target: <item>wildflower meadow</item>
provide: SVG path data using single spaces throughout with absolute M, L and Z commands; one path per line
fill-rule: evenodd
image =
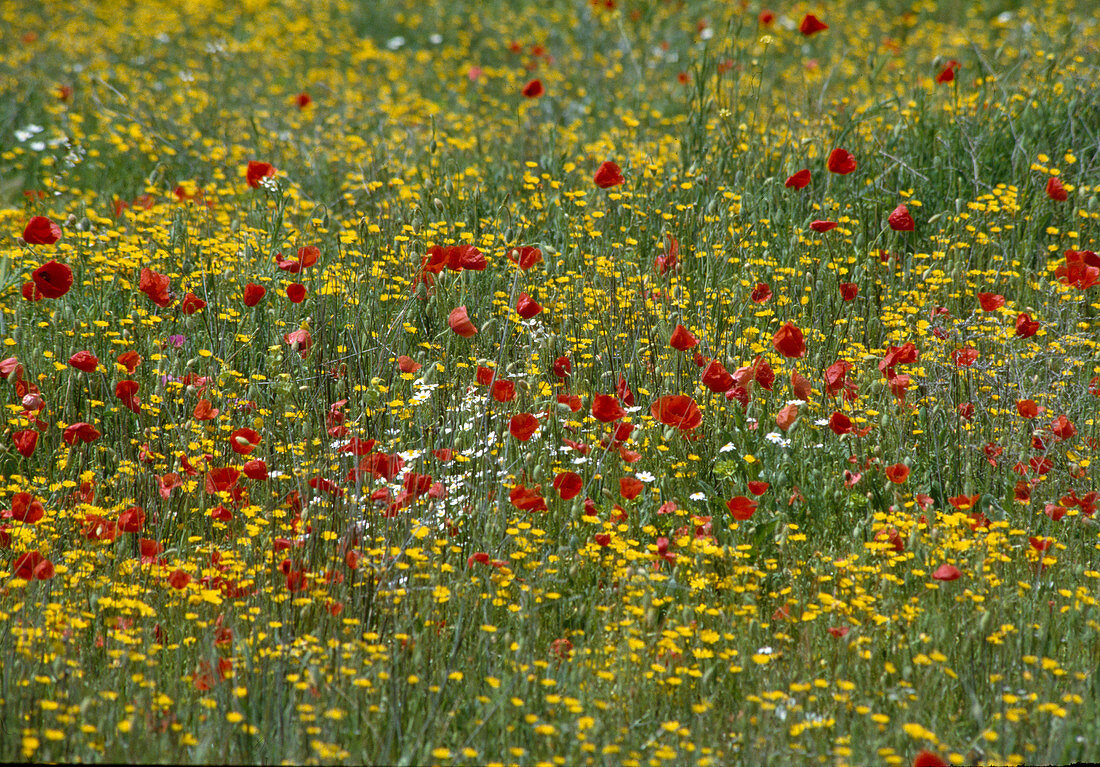
M 869 765 L 1051 764 L 1100 761 L 1100 466 L 1100 50 L 1100 6 L 1091 0 L 839 0 L 830 4 L 736 0 L 393 0 L 6 1 L 0 11 L 0 761 L 468 765 Z

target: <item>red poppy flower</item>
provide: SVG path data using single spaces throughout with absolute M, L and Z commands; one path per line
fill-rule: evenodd
M 76 369 L 89 373 L 94 372 L 98 364 L 98 360 L 95 355 L 87 351 L 81 351 L 72 355 L 69 360 L 69 364 Z
M 888 479 L 895 484 L 902 484 L 906 482 L 910 473 L 910 468 L 906 465 L 902 463 L 898 463 L 893 465 L 886 467 L 885 472 Z
M 960 68 L 960 63 L 954 60 L 950 60 L 936 76 L 935 81 L 938 84 L 942 84 L 951 82 L 955 80 L 956 71 Z
M 249 283 L 244 287 L 243 294 L 243 303 L 249 307 L 255 307 L 266 294 L 266 289 L 262 286 L 253 283 Z
M 981 494 L 969 495 L 960 495 L 948 498 L 948 502 L 956 509 L 960 511 L 966 511 L 974 507 L 981 498 Z
M 540 511 L 546 511 L 548 508 L 544 499 L 541 494 L 541 488 L 537 485 L 532 488 L 528 488 L 521 484 L 513 488 L 509 494 L 509 500 L 518 510 L 531 512 Z
M 1022 338 L 1027 338 L 1036 335 L 1040 327 L 1040 323 L 1032 319 L 1028 313 L 1019 313 L 1016 319 L 1015 326 L 1015 335 Z
M 497 379 L 492 382 L 491 387 L 491 393 L 495 401 L 503 403 L 511 402 L 516 397 L 516 391 L 514 382 L 506 379 Z
M 838 436 L 853 432 L 853 423 L 849 417 L 839 411 L 835 411 L 831 416 L 829 420 L 829 428 Z
M 182 570 L 177 568 L 167 577 L 167 581 L 170 586 L 177 590 L 182 590 L 192 581 L 191 576 Z
M 269 475 L 266 463 L 262 460 L 254 459 L 245 463 L 242 470 L 245 476 L 251 479 L 263 481 L 268 479 Z
M 169 306 L 171 299 L 169 293 L 170 277 L 160 274 L 148 268 L 143 268 L 139 277 L 139 290 L 145 294 L 155 304 L 163 308 Z
M 116 361 L 120 365 L 126 369 L 127 373 L 132 374 L 144 359 L 136 351 L 130 350 L 119 355 Z
M 1066 262 L 1055 269 L 1055 277 L 1065 285 L 1076 287 L 1083 291 L 1095 285 L 1100 283 L 1100 259 L 1095 252 L 1066 250 L 1064 255 Z
M 442 246 L 436 245 L 429 248 L 423 264 L 424 271 L 439 273 L 445 268 L 456 272 L 464 270 L 484 271 L 487 267 L 487 261 L 481 251 L 472 245 Z
M 246 178 L 248 186 L 252 188 L 256 188 L 260 186 L 261 180 L 266 177 L 273 177 L 276 173 L 275 169 L 270 163 L 255 161 L 249 161 L 246 172 Z
M 509 422 L 509 432 L 513 437 L 522 442 L 528 441 L 538 429 L 538 420 L 532 415 L 528 413 L 521 413 L 512 417 Z
M 593 417 L 602 422 L 607 423 L 616 421 L 624 417 L 626 413 L 621 406 L 617 397 L 612 395 L 596 394 L 593 399 L 591 408 Z
M 671 335 L 670 342 L 671 347 L 681 351 L 685 351 L 692 348 L 698 344 L 698 340 L 681 324 L 678 324 Z
M 767 302 L 773 295 L 769 286 L 765 283 L 757 283 L 750 295 L 750 300 L 755 303 L 762 304 Z
M 1051 200 L 1058 201 L 1066 201 L 1068 198 L 1068 193 L 1061 181 L 1056 177 L 1051 176 L 1048 180 L 1045 191 L 1047 195 Z
M 839 284 L 839 290 L 842 300 L 846 302 L 849 302 L 855 299 L 858 295 L 858 285 L 850 282 L 844 282 Z
M 558 492 L 562 500 L 569 500 L 577 496 L 583 488 L 583 480 L 581 476 L 571 471 L 566 471 L 556 475 L 553 481 L 553 486 Z
M 936 754 L 923 749 L 917 754 L 912 763 L 912 767 L 949 767 L 948 763 Z
M 62 231 L 60 226 L 47 217 L 43 216 L 33 216 L 26 225 L 23 234 L 23 239 L 27 244 L 36 245 L 46 245 L 55 243 L 62 237 Z
M 978 359 L 979 355 L 978 350 L 972 347 L 966 347 L 955 350 L 952 354 L 953 363 L 958 367 L 969 367 Z
M 67 444 L 72 445 L 79 441 L 86 443 L 92 443 L 101 436 L 101 433 L 90 424 L 85 422 L 79 422 L 71 425 L 64 430 L 63 435 L 63 439 Z
M 809 169 L 803 169 L 788 177 L 785 183 L 785 187 L 800 190 L 806 187 L 811 181 L 811 173 Z
M 419 371 L 422 367 L 422 365 L 406 355 L 401 355 L 397 357 L 397 362 L 399 370 L 403 373 L 414 373 Z
M 13 576 L 27 581 L 36 580 L 47 580 L 53 577 L 55 573 L 54 565 L 37 550 L 33 550 L 20 555 L 13 564 Z
M 644 483 L 635 477 L 622 477 L 619 482 L 620 486 L 620 493 L 622 497 L 628 500 L 634 500 L 644 489 Z
M 44 298 L 55 299 L 64 296 L 71 288 L 73 284 L 73 275 L 70 267 L 55 261 L 50 261 L 35 269 L 32 273 L 32 279 L 38 294 Z
M 803 334 L 801 330 L 790 322 L 788 322 L 774 334 L 772 341 L 772 345 L 779 353 L 788 358 L 796 358 L 804 356 L 806 351 Z
M 0 515 L 26 524 L 32 525 L 41 520 L 44 515 L 44 508 L 41 502 L 29 493 L 16 493 L 11 500 L 12 508 Z
M 212 420 L 218 416 L 220 410 L 213 407 L 211 402 L 205 398 L 201 398 L 193 410 L 193 417 L 197 420 L 201 421 Z
M 461 306 L 454 309 L 449 313 L 448 320 L 449 327 L 458 335 L 465 338 L 470 338 L 478 332 L 468 316 L 466 306 Z
M 519 246 L 508 251 L 507 258 L 512 262 L 518 265 L 520 269 L 524 271 L 528 270 L 543 260 L 542 253 L 539 248 L 531 246 Z
M 729 390 L 733 385 L 734 381 L 733 377 L 720 362 L 714 360 L 707 367 L 702 376 L 702 382 L 707 388 L 716 393 L 723 393 Z
M 936 569 L 932 574 L 932 578 L 941 581 L 952 581 L 958 579 L 963 574 L 955 566 L 948 564 L 943 564 Z
M 533 299 L 524 291 L 517 300 L 516 311 L 522 319 L 531 319 L 542 311 L 542 306 Z
M 839 360 L 827 368 L 824 373 L 825 389 L 826 396 L 834 396 L 842 390 L 848 385 L 846 378 L 847 373 L 852 370 L 852 364 L 844 360 Z
M 770 483 L 762 481 L 751 481 L 747 483 L 747 487 L 751 494 L 755 496 L 759 496 L 765 493 L 770 487 Z
M 888 224 L 893 231 L 912 231 L 916 228 L 914 220 L 910 214 L 906 205 L 900 203 L 888 217 Z
M 702 423 L 702 415 L 696 403 L 689 395 L 669 395 L 658 398 L 651 406 L 651 415 L 663 424 L 687 431 L 695 428 Z
M 755 512 L 758 506 L 757 502 L 743 495 L 739 495 L 729 500 L 726 504 L 733 518 L 739 521 L 744 521 L 750 519 Z
M 789 430 L 798 416 L 799 410 L 799 406 L 795 404 L 790 404 L 781 409 L 776 416 L 776 422 L 780 429 L 785 432 Z
M 912 342 L 907 342 L 902 347 L 889 346 L 886 354 L 883 359 L 879 361 L 879 369 L 887 379 L 894 377 L 894 367 L 901 364 L 907 364 L 916 362 L 919 356 L 918 352 L 915 346 Z
M 321 253 L 319 247 L 315 245 L 309 245 L 298 249 L 296 259 L 282 259 L 281 254 L 276 254 L 275 258 L 277 267 L 281 270 L 294 274 L 300 273 L 304 269 L 308 268 L 316 264 L 320 257 Z
M 764 10 L 759 13 L 758 19 L 759 23 L 764 26 L 769 26 L 775 21 L 775 14 L 769 10 Z
M 136 396 L 139 389 L 139 384 L 131 380 L 124 380 L 117 383 L 115 389 L 115 395 L 122 403 L 126 407 L 136 413 L 140 412 L 140 399 Z
M 305 299 L 307 290 L 306 290 L 305 286 L 299 283 L 293 283 L 286 288 L 287 298 L 294 304 L 300 303 Z
M 838 223 L 834 221 L 822 220 L 815 220 L 810 223 L 810 229 L 815 232 L 822 233 L 829 231 L 837 227 Z
M 563 379 L 568 377 L 571 373 L 572 368 L 571 361 L 567 356 L 561 356 L 555 360 L 552 366 L 552 371 L 557 378 Z
M 679 252 L 680 248 L 678 240 L 672 235 L 666 233 L 666 249 L 662 254 L 656 257 L 655 262 L 658 274 L 662 276 L 671 271 L 679 271 Z
M 812 14 L 807 14 L 800 23 L 799 30 L 803 36 L 810 36 L 818 32 L 828 29 L 828 26 Z
M 261 434 L 250 428 L 239 428 L 230 435 L 229 443 L 232 450 L 241 455 L 249 455 L 261 441 Z
M 185 315 L 192 315 L 206 307 L 207 303 L 198 297 L 192 292 L 188 292 L 181 301 L 179 308 L 180 312 Z
M 597 171 L 594 177 L 594 182 L 599 188 L 606 189 L 621 184 L 625 181 L 620 168 L 615 162 L 607 161 L 602 164 Z
M 975 412 L 975 406 L 970 402 L 958 404 L 957 411 L 959 417 L 967 421 L 971 420 Z
M 544 93 L 543 85 L 539 79 L 533 79 L 525 85 L 522 91 L 523 95 L 528 98 L 537 98 Z
M 987 293 L 979 292 L 977 295 L 981 309 L 985 312 L 991 312 L 1005 305 L 1005 299 L 1003 295 L 992 293 Z
M 38 432 L 34 430 L 23 430 L 12 433 L 12 437 L 16 450 L 22 455 L 27 458 L 31 457 L 35 451 L 38 439 Z
M 118 531 L 128 533 L 139 533 L 144 528 L 146 517 L 145 512 L 139 507 L 135 506 L 127 509 L 119 514 L 118 525 Z
M 857 163 L 854 157 L 846 150 L 842 148 L 836 148 L 831 152 L 827 162 L 827 167 L 830 172 L 840 175 L 846 175 L 855 171 L 857 167 Z
M 812 386 L 809 380 L 804 377 L 796 370 L 792 370 L 790 381 L 791 389 L 796 398 L 804 401 L 809 400 L 812 394 Z
M 295 98 L 295 102 L 299 110 L 304 110 L 313 104 L 313 100 L 309 94 L 301 91 Z
M 1050 425 L 1051 430 L 1059 440 L 1067 439 L 1073 436 L 1077 433 L 1076 429 L 1072 422 L 1064 415 L 1059 415 Z

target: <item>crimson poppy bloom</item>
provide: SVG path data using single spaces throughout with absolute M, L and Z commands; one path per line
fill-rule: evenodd
M 762 304 L 767 302 L 773 295 L 769 285 L 761 282 L 755 286 L 750 295 L 750 300 L 755 303 Z
M 770 487 L 770 483 L 762 481 L 751 481 L 747 483 L 747 487 L 751 494 L 755 496 L 763 495 Z
M 60 226 L 47 217 L 43 216 L 33 216 L 26 225 L 23 234 L 23 239 L 27 244 L 36 245 L 46 245 L 55 243 L 62 237 L 62 231 Z
M 1058 201 L 1066 201 L 1068 198 L 1068 193 L 1061 181 L 1056 177 L 1051 176 L 1048 180 L 1045 190 L 1047 195 L 1051 200 Z
M 979 355 L 978 350 L 972 347 L 966 347 L 955 350 L 952 354 L 953 363 L 958 367 L 969 367 L 978 359 Z
M 305 286 L 299 283 L 293 283 L 286 288 L 287 298 L 294 304 L 300 303 L 306 298 L 306 290 Z
M 399 370 L 403 373 L 414 373 L 419 371 L 422 367 L 422 365 L 406 355 L 401 355 L 397 357 L 397 362 Z
M 136 396 L 139 389 L 139 385 L 136 381 L 130 380 L 124 380 L 117 383 L 115 389 L 115 395 L 122 403 L 126 407 L 136 413 L 140 412 L 140 399 Z
M 583 481 L 582 477 L 574 472 L 566 471 L 556 475 L 553 481 L 553 486 L 558 492 L 562 500 L 569 500 L 577 496 L 583 488 Z
M 11 500 L 12 508 L 0 515 L 4 518 L 9 518 L 26 524 L 33 525 L 42 519 L 44 515 L 44 508 L 41 502 L 28 492 L 14 494 Z
M 836 148 L 831 152 L 827 162 L 827 167 L 830 172 L 840 175 L 846 175 L 855 171 L 857 167 L 857 163 L 853 155 L 843 148 Z
M 189 315 L 194 314 L 206 307 L 207 303 L 202 299 L 198 297 L 192 292 L 188 292 L 181 301 L 179 308 L 180 312 L 185 315 Z
M 594 183 L 603 190 L 624 183 L 624 178 L 620 168 L 615 162 L 607 161 L 602 164 L 597 171 L 594 177 Z
M 979 292 L 977 295 L 981 309 L 985 312 L 991 312 L 1004 306 L 1005 304 L 1005 299 L 1003 295 L 992 293 L 987 293 Z
M 521 484 L 513 488 L 509 494 L 509 500 L 518 510 L 532 512 L 549 510 L 541 493 L 541 488 L 537 485 L 532 488 L 528 488 Z
M 458 335 L 465 338 L 469 338 L 478 333 L 477 329 L 471 321 L 468 315 L 466 306 L 459 306 L 450 312 L 448 318 L 448 326 Z
M 515 384 L 513 381 L 505 379 L 497 379 L 492 382 L 490 389 L 494 400 L 503 403 L 511 402 L 515 398 L 516 394 Z
M 92 443 L 101 436 L 101 433 L 90 424 L 85 422 L 79 422 L 71 425 L 64 430 L 63 435 L 63 439 L 66 444 L 72 445 L 79 441 L 86 443 Z
M 554 361 L 552 367 L 552 372 L 557 378 L 564 379 L 570 376 L 572 368 L 571 361 L 568 357 L 563 355 Z
M 895 484 L 902 484 L 906 482 L 910 473 L 910 468 L 906 465 L 902 463 L 898 463 L 893 465 L 886 467 L 885 472 L 888 479 Z
M 811 173 L 808 168 L 800 170 L 789 177 L 785 183 L 785 187 L 800 190 L 806 187 L 811 181 Z
M 539 304 L 524 291 L 517 300 L 516 311 L 522 319 L 531 319 L 542 311 L 543 307 Z
M 844 282 L 839 284 L 839 289 L 842 300 L 846 302 L 849 302 L 855 299 L 858 295 L 858 285 L 850 282 Z
M 1057 267 L 1054 273 L 1056 278 L 1065 285 L 1077 287 L 1080 291 L 1084 291 L 1100 282 L 1100 257 L 1095 252 L 1066 250 L 1064 254 L 1065 262 Z
M 509 432 L 513 437 L 522 442 L 528 441 L 538 429 L 538 420 L 532 415 L 528 413 L 521 413 L 512 417 L 509 422 Z
M 17 451 L 22 455 L 27 458 L 31 457 L 35 451 L 38 439 L 38 432 L 34 430 L 20 430 L 12 434 L 13 442 Z
M 309 245 L 298 249 L 296 259 L 283 259 L 281 253 L 275 255 L 276 264 L 279 269 L 294 274 L 300 273 L 303 270 L 317 263 L 321 255 L 319 247 L 315 245 Z
M 251 479 L 263 481 L 268 479 L 269 475 L 267 466 L 264 460 L 254 459 L 246 462 L 242 469 L 245 476 Z
M 232 450 L 241 455 L 249 455 L 261 441 L 261 434 L 250 428 L 239 428 L 230 435 L 229 443 Z
M 803 376 L 796 369 L 791 372 L 790 382 L 791 389 L 796 398 L 804 401 L 809 400 L 812 393 L 812 385 L 810 381 Z
M 93 354 L 87 351 L 81 351 L 72 355 L 69 360 L 69 364 L 76 369 L 89 373 L 94 372 L 98 364 L 98 358 Z
M 456 272 L 464 270 L 484 271 L 487 267 L 487 261 L 481 251 L 472 245 L 441 246 L 435 245 L 428 249 L 427 253 L 422 262 L 422 268 L 427 272 L 438 274 L 445 268 Z
M 780 429 L 785 432 L 789 430 L 798 416 L 799 410 L 799 406 L 795 404 L 790 404 L 782 408 L 776 415 L 776 422 Z
M 32 279 L 38 294 L 44 298 L 55 299 L 64 296 L 71 288 L 73 284 L 73 277 L 72 270 L 68 266 L 55 261 L 50 261 L 35 269 L 32 273 Z
M 938 84 L 944 84 L 954 81 L 956 76 L 956 72 L 960 67 L 959 62 L 950 59 L 937 75 L 934 81 Z
M 275 169 L 270 163 L 255 161 L 249 161 L 246 171 L 246 180 L 249 187 L 254 188 L 259 187 L 262 179 L 266 177 L 273 177 L 276 173 Z
M 908 210 L 907 206 L 903 204 L 899 204 L 888 218 L 888 224 L 893 231 L 913 231 L 915 228 L 915 222 Z
M 1059 440 L 1064 440 L 1074 436 L 1077 432 L 1075 427 L 1071 421 L 1064 415 L 1059 415 L 1050 425 L 1051 430 Z
M 117 525 L 120 532 L 133 533 L 141 532 L 145 524 L 146 517 L 145 513 L 141 507 L 133 506 L 120 513 Z
M 831 416 L 829 420 L 829 427 L 836 435 L 840 436 L 849 433 L 853 432 L 853 423 L 848 416 L 836 410 Z
M 704 371 L 702 377 L 702 382 L 707 388 L 716 393 L 723 393 L 729 390 L 734 384 L 734 378 L 719 361 L 713 360 Z
M 618 399 L 612 395 L 596 394 L 593 399 L 591 409 L 593 417 L 602 422 L 607 423 L 616 421 L 624 417 L 626 413 L 621 406 Z
M 658 398 L 651 406 L 650 411 L 652 416 L 665 425 L 672 426 L 685 431 L 693 429 L 702 424 L 702 415 L 696 403 L 689 395 L 669 395 Z
M 803 36 L 810 36 L 818 32 L 828 29 L 827 25 L 812 14 L 807 14 L 800 23 L 799 30 Z
M 917 361 L 919 354 L 915 346 L 912 342 L 907 342 L 900 347 L 889 346 L 886 354 L 883 359 L 879 361 L 879 369 L 887 379 L 894 378 L 894 367 L 900 364 L 909 364 Z
M 533 79 L 525 85 L 522 91 L 523 95 L 527 98 L 537 98 L 544 94 L 544 87 L 539 79 Z
M 821 233 L 829 231 L 838 226 L 837 222 L 825 220 L 815 220 L 810 223 L 810 229 L 816 232 Z
M 542 252 L 539 248 L 531 246 L 519 246 L 508 251 L 507 258 L 512 262 L 518 265 L 520 269 L 524 271 L 528 270 L 543 260 Z
M 663 276 L 670 271 L 679 271 L 679 256 L 680 246 L 677 238 L 670 234 L 666 234 L 666 250 L 654 260 L 659 275 Z
M 173 588 L 177 590 L 182 590 L 192 581 L 191 576 L 181 569 L 177 568 L 166 579 L 168 584 Z
M 160 274 L 148 268 L 143 268 L 139 277 L 139 290 L 145 294 L 155 304 L 163 308 L 169 306 L 171 299 L 169 292 L 170 280 L 168 276 Z
M 1028 313 L 1019 313 L 1016 319 L 1015 326 L 1015 334 L 1017 337 L 1026 338 L 1036 335 L 1040 327 L 1040 323 L 1032 319 Z
M 788 358 L 797 358 L 805 355 L 806 349 L 802 332 L 799 328 L 788 321 L 785 325 L 776 332 L 772 340 L 772 345 L 779 353 Z
M 671 335 L 670 342 L 671 347 L 681 351 L 685 351 L 697 345 L 698 341 L 682 324 L 678 324 Z
M 39 551 L 33 550 L 20 555 L 13 564 L 13 575 L 25 581 L 40 580 L 48 580 L 54 576 L 55 570 L 50 560 L 42 556 Z
M 249 307 L 255 307 L 266 294 L 266 289 L 262 286 L 252 283 L 247 283 L 243 290 L 243 303 Z
M 941 564 L 932 574 L 932 578 L 938 580 L 948 582 L 960 578 L 962 574 L 960 570 L 954 566 L 949 564 Z
M 838 360 L 826 369 L 824 375 L 826 396 L 834 396 L 842 390 L 848 387 L 849 383 L 846 379 L 847 373 L 853 369 L 852 364 L 844 360 Z
M 295 102 L 299 110 L 304 110 L 313 104 L 313 100 L 309 94 L 305 92 L 300 92 L 295 98 Z
M 644 489 L 644 483 L 635 477 L 622 477 L 619 482 L 620 486 L 620 493 L 622 497 L 628 500 L 634 500 Z
M 739 521 L 744 521 L 750 519 L 753 515 L 758 507 L 758 503 L 754 500 L 742 495 L 740 495 L 729 500 L 726 504 L 733 518 Z

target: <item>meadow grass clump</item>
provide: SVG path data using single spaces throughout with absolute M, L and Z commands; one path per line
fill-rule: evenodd
M 764 7 L 695 2 L 390 3 L 168 2 L 94 6 L 60 1 L 0 9 L 0 396 L 5 403 L 0 468 L 0 760 L 449 764 L 1011 764 L 1098 761 L 1099 548 L 1095 467 L 1100 396 L 1098 16 L 1091 3 L 940 2 Z

